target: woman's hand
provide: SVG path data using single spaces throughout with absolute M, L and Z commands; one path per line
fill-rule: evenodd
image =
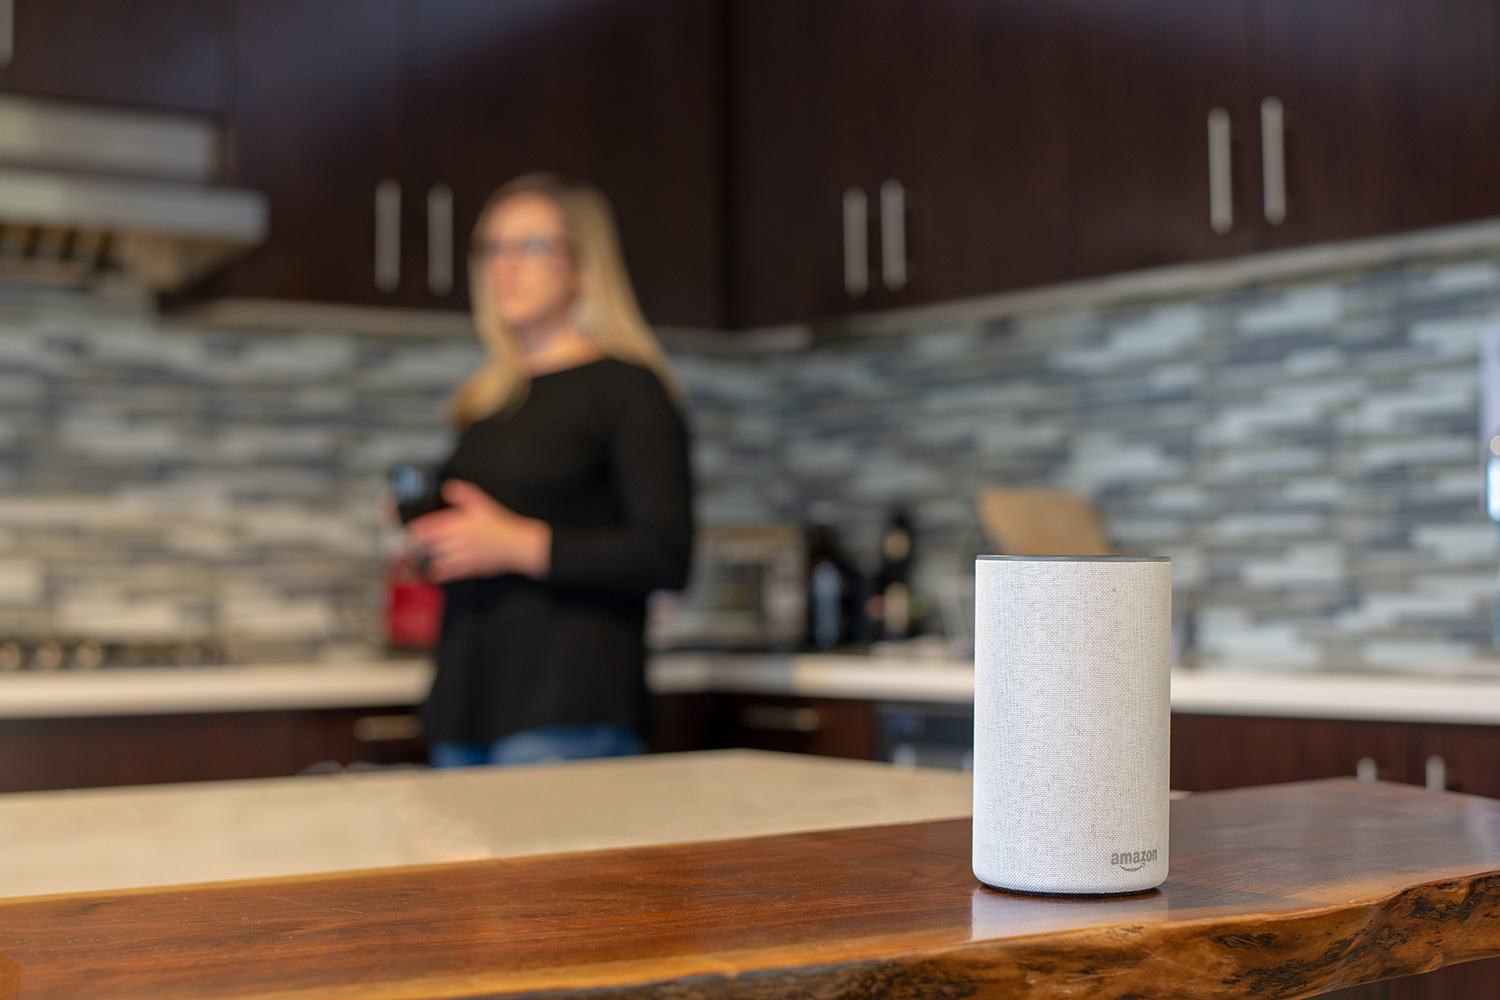
M 537 578 L 545 577 L 550 567 L 551 529 L 545 522 L 516 514 L 473 484 L 451 479 L 442 485 L 442 497 L 450 506 L 412 520 L 407 527 L 410 536 L 429 553 L 428 576 L 436 582 L 517 573 Z

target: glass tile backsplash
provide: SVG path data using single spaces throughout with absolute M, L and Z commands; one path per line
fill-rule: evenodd
M 1122 551 L 1173 556 L 1178 624 L 1192 661 L 1230 668 L 1500 673 L 1494 642 L 1498 534 L 1484 515 L 1477 410 L 1479 336 L 1500 321 L 1500 257 L 1430 259 L 1162 299 L 1121 301 L 837 340 L 793 352 L 673 351 L 689 389 L 701 518 L 706 524 L 826 520 L 839 526 L 857 558 L 873 563 L 878 532 L 896 504 L 910 509 L 918 534 L 917 586 L 937 622 L 940 596 L 962 592 L 975 554 L 986 550 L 974 510 L 976 492 L 991 485 L 1067 487 L 1094 500 Z M 166 322 L 131 299 L 0 285 L 0 638 L 162 644 L 234 661 L 358 655 L 377 646 L 382 546 L 374 499 L 392 463 L 440 459 L 451 441 L 440 411 L 447 390 L 479 360 L 472 342 L 327 330 L 233 331 Z

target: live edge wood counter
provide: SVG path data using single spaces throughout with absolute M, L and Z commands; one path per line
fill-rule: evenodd
M 0 903 L 0 998 L 360 998 L 595 997 L 665 998 L 1256 997 L 1297 997 L 1500 953 L 1500 802 L 1395 785 L 1336 780 L 1195 795 L 1172 804 L 1171 879 L 1160 891 L 1111 901 L 1021 897 L 980 888 L 969 871 L 969 822 L 961 820 L 209 885 L 25 898 Z

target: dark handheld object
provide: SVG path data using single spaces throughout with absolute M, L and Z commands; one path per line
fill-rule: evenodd
M 436 476 L 416 466 L 409 464 L 399 464 L 391 470 L 390 483 L 401 522 L 405 524 L 423 515 L 449 506 L 442 498 L 440 489 L 441 485 Z

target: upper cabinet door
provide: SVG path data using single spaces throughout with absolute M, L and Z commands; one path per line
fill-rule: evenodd
M 1492 0 L 1257 0 L 1255 100 L 1268 102 L 1266 136 L 1271 142 L 1271 217 L 1267 223 L 1267 245 L 1285 246 L 1399 231 L 1500 213 L 1500 80 L 1496 73 L 1497 13 Z M 1284 216 L 1278 208 L 1277 140 L 1284 170 Z
M 912 0 L 755 0 L 732 4 L 731 169 L 731 231 L 733 235 L 733 322 L 754 326 L 840 314 L 870 307 L 872 232 L 879 184 L 891 165 L 892 142 L 904 135 L 903 122 L 892 121 L 891 84 L 901 71 L 889 61 L 903 50 L 902 25 L 920 5 Z M 932 4 L 931 17 L 941 16 L 942 8 Z
M 451 230 L 447 246 L 453 260 L 451 291 L 444 291 L 441 273 L 416 293 L 425 304 L 464 308 L 468 302 L 465 261 L 478 212 L 494 188 L 521 174 L 544 171 L 596 184 L 613 203 L 630 274 L 648 321 L 668 325 L 721 326 L 723 321 L 722 208 L 723 140 L 719 108 L 723 42 L 719 5 L 695 0 L 410 0 L 413 128 L 407 147 L 407 173 L 414 181 L 412 225 L 422 232 L 407 245 L 407 261 L 421 280 L 445 250 L 431 243 Z M 439 188 L 431 209 L 441 216 L 446 192 L 451 192 L 451 222 L 428 227 L 428 194 Z
M 1065 240 L 1040 280 L 1072 279 L 1247 252 L 1255 247 L 1258 168 L 1248 77 L 1248 8 L 1242 0 L 1030 0 L 1000 3 L 1000 31 L 1034 47 L 1035 75 L 1023 91 L 991 94 L 1027 108 L 1003 141 L 1040 144 L 1049 151 L 1030 178 L 1034 199 L 1047 192 L 1048 226 Z
M 926 75 L 911 65 L 901 78 L 913 94 L 909 127 L 892 142 L 904 162 L 897 169 L 913 190 L 907 222 L 914 259 L 906 301 L 938 301 L 1246 251 L 1254 246 L 1253 196 L 1256 180 L 1247 83 L 1247 10 L 1240 0 L 1111 0 L 964 0 L 948 5 L 940 33 L 918 24 L 904 34 L 926 47 Z
M 228 46 L 224 3 L 214 0 L 14 0 L 13 58 L 0 72 L 0 90 L 52 98 L 93 101 L 202 114 L 223 113 L 228 99 Z
M 738 322 L 758 325 L 956 298 L 1250 249 L 1254 239 L 1245 8 L 1241 0 L 1122 0 L 1105 6 L 1083 0 L 827 0 L 758 0 L 735 8 L 733 229 Z M 1210 142 L 1210 113 L 1218 109 L 1218 146 Z
M 377 230 L 377 191 L 384 190 L 387 221 L 399 221 L 399 201 L 414 195 L 394 178 L 400 122 L 399 28 L 396 0 L 234 0 L 235 88 L 232 112 L 231 183 L 267 194 L 270 210 L 268 241 L 206 284 L 202 294 L 363 304 L 392 304 L 399 282 L 399 227 Z M 384 255 L 384 276 L 376 263 Z

